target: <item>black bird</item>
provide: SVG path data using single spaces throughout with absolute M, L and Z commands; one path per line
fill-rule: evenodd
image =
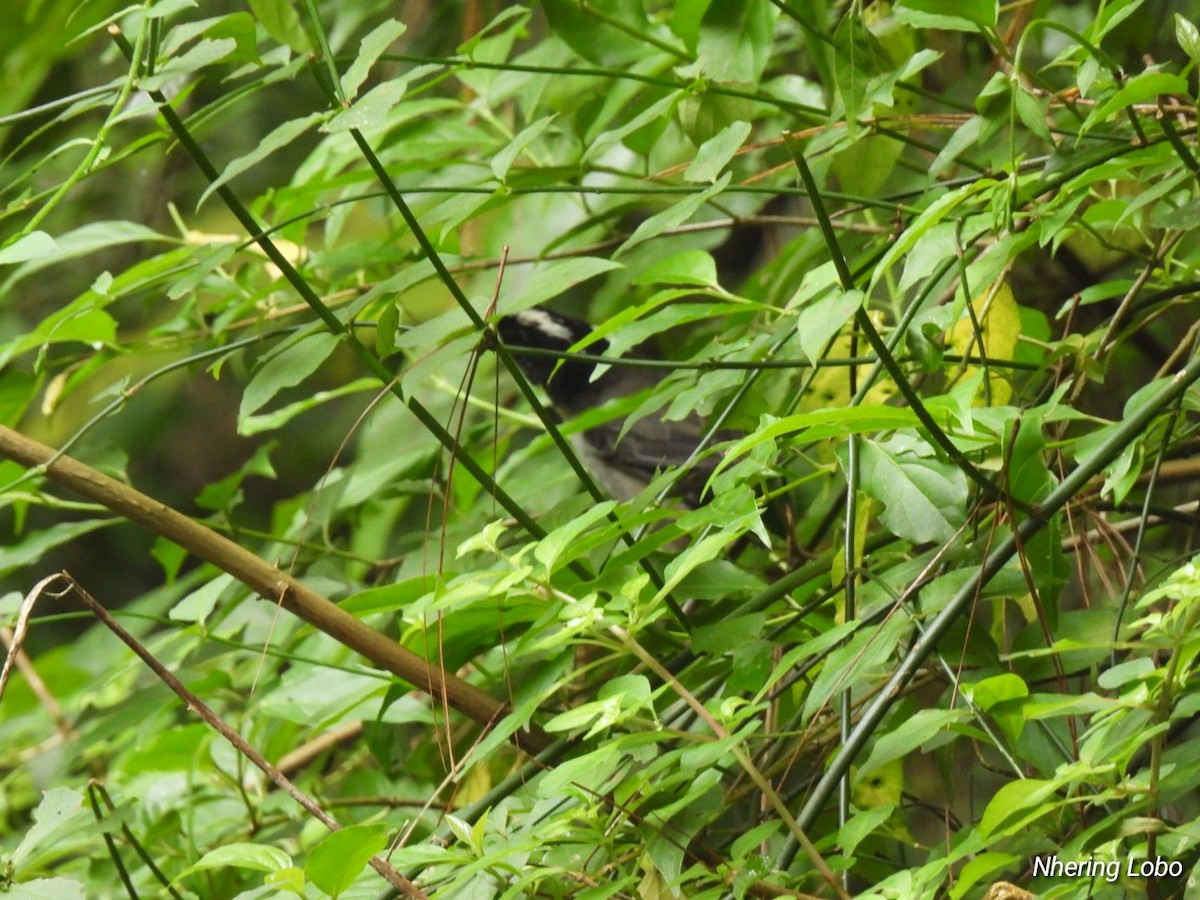
M 596 362 L 522 354 L 522 348 L 566 351 L 593 331 L 588 323 L 538 307 L 500 318 L 498 332 L 529 380 L 546 389 L 555 410 L 566 420 L 610 401 L 652 388 L 664 377 L 659 369 L 615 365 L 593 380 Z M 654 412 L 636 421 L 622 438 L 623 418 L 612 419 L 571 437 L 585 465 L 607 492 L 618 500 L 628 500 L 642 490 L 658 472 L 686 463 L 703 435 L 703 422 L 695 414 L 679 421 L 665 421 Z M 675 486 L 672 495 L 694 508 L 702 502 L 701 491 L 721 458 L 707 453 L 691 463 L 688 473 Z M 601 338 L 580 351 L 589 355 L 603 355 L 610 345 Z M 719 432 L 716 440 L 726 440 L 735 435 Z

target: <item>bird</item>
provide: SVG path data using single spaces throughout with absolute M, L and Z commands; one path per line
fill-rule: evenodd
M 663 369 L 614 365 L 593 378 L 597 363 L 589 360 L 532 355 L 521 351 L 530 349 L 566 352 L 593 332 L 591 324 L 538 306 L 499 318 L 496 331 L 528 379 L 545 390 L 555 411 L 565 420 L 609 402 L 653 388 L 664 378 Z M 659 472 L 688 463 L 704 435 L 704 422 L 695 414 L 678 421 L 666 421 L 656 412 L 637 419 L 622 436 L 623 416 L 601 423 L 570 437 L 585 466 L 605 491 L 616 500 L 625 501 L 637 495 Z M 672 486 L 671 496 L 691 509 L 710 499 L 702 490 L 720 461 L 719 454 L 705 454 L 690 462 L 688 472 Z M 604 354 L 610 345 L 606 339 L 598 338 L 580 352 L 595 356 Z M 715 439 L 724 440 L 732 435 L 720 431 Z M 645 358 L 632 350 L 628 358 Z

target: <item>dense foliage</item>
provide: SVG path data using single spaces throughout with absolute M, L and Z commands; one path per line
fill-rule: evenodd
M 0 883 L 19 897 L 194 896 L 694 897 L 755 896 L 980 897 L 1007 881 L 1046 897 L 1182 896 L 1200 857 L 1200 575 L 1194 568 L 1200 265 L 1196 98 L 1200 13 L 1197 3 L 934 0 L 838 4 L 784 0 L 550 0 L 529 4 L 146 0 L 141 6 L 42 0 L 4 6 L 0 113 L 0 607 L 5 645 L 24 647 L 0 699 Z M 657 387 L 590 416 L 701 415 L 721 431 L 711 502 L 690 510 L 666 500 L 678 471 L 665 471 L 635 500 L 616 504 L 578 474 L 561 439 L 587 422 L 555 422 L 493 335 L 497 318 L 541 303 L 597 324 L 612 357 L 645 344 L 668 362 Z

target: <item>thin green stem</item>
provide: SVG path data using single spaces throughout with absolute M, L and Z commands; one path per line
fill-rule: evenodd
M 841 778 L 849 769 L 869 738 L 874 734 L 894 701 L 916 674 L 928 656 L 986 586 L 1011 560 L 1020 544 L 1026 544 L 1095 477 L 1142 435 L 1155 417 L 1172 405 L 1200 378 L 1200 358 L 1199 354 L 1132 412 L 1085 462 L 1068 475 L 1025 520 L 992 551 L 970 579 L 960 587 L 933 619 L 862 716 L 809 796 L 797 819 L 801 828 L 810 828 Z M 798 848 L 792 848 L 777 859 L 777 865 L 786 869 Z

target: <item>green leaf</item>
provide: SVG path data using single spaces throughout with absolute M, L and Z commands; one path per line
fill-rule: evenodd
M 915 27 L 948 30 L 976 32 L 995 29 L 998 11 L 996 0 L 955 0 L 951 2 L 944 0 L 899 0 L 894 9 L 894 13 L 899 20 Z
M 62 256 L 64 252 L 58 243 L 49 235 L 42 231 L 34 231 L 21 237 L 0 251 L 0 265 L 5 265 L 25 262 L 37 259 L 52 259 Z
M 1014 854 L 989 851 L 977 855 L 970 859 L 962 868 L 949 895 L 952 900 L 961 900 L 976 883 L 985 878 L 992 879 L 1007 870 L 1014 870 L 1022 861 L 1022 857 Z
M 859 127 L 858 120 L 863 113 L 867 84 L 871 77 L 879 71 L 872 42 L 874 38 L 866 28 L 858 15 L 851 14 L 842 18 L 834 34 L 834 70 L 837 89 L 842 102 L 848 135 L 853 139 Z
M 102 307 L 107 302 L 89 291 L 42 321 L 34 330 L 0 349 L 0 366 L 31 350 L 39 350 L 39 357 L 35 365 L 40 371 L 45 353 L 49 345 L 74 342 L 90 344 L 96 350 L 116 342 L 117 323 Z
M 979 831 L 986 837 L 1016 834 L 1056 808 L 1060 803 L 1054 799 L 1058 786 L 1057 782 L 1030 778 L 1017 780 L 1002 786 L 991 799 L 984 811 L 979 824 Z
M 55 787 L 44 790 L 42 799 L 32 813 L 33 823 L 26 831 L 20 842 L 12 853 L 8 864 L 13 874 L 20 878 L 41 859 L 53 853 L 82 829 L 95 824 L 92 815 L 85 804 L 83 795 L 77 791 L 63 787 Z
M 260 366 L 244 391 L 239 411 L 239 420 L 263 407 L 281 391 L 299 384 L 317 370 L 334 351 L 341 341 L 337 335 L 322 331 L 291 342 L 271 353 Z
M 609 780 L 624 760 L 615 743 L 606 743 L 596 750 L 557 764 L 536 781 L 537 797 L 556 800 L 565 792 L 587 796 L 592 793 L 606 791 Z
M 1014 85 L 1012 94 L 1018 116 L 1022 123 L 1035 135 L 1045 141 L 1052 142 L 1053 138 L 1046 117 L 1046 112 L 1041 101 L 1026 90 L 1020 83 Z
M 690 141 L 698 147 L 738 121 L 750 121 L 758 108 L 757 104 L 747 98 L 704 90 L 688 91 L 679 101 L 677 111 L 680 122 Z
M 779 10 L 767 0 L 740 0 L 740 2 L 717 2 L 709 5 L 700 25 L 697 54 L 704 75 L 712 81 L 756 84 L 762 76 L 771 54 L 774 26 Z
M 714 182 L 721 171 L 742 145 L 751 132 L 751 124 L 739 121 L 731 124 L 699 147 L 696 156 L 683 175 L 684 181 L 695 182 Z
M 173 884 L 196 872 L 214 869 L 238 868 L 271 873 L 291 866 L 291 858 L 286 852 L 270 845 L 251 843 L 231 843 L 219 847 L 205 854 L 194 864 L 186 868 L 172 879 Z
M 985 179 L 973 182 L 961 188 L 943 194 L 929 206 L 908 226 L 900 237 L 893 243 L 874 269 L 866 294 L 871 295 L 876 286 L 895 262 L 904 258 L 920 238 L 945 219 L 960 206 L 977 194 L 996 190 L 995 184 Z
M 876 742 L 867 758 L 858 769 L 857 778 L 861 779 L 871 772 L 895 760 L 899 760 L 939 734 L 952 724 L 965 721 L 969 718 L 967 711 L 959 709 L 923 709 L 899 722 L 894 729 L 881 737 Z
M 725 456 L 714 475 L 722 471 L 737 458 L 749 452 L 759 445 L 783 436 L 790 436 L 790 443 L 810 442 L 847 434 L 912 427 L 919 423 L 911 410 L 879 405 L 864 405 L 856 407 L 825 408 L 767 421 L 766 425 L 732 444 L 725 452 Z
M 313 52 L 314 48 L 310 39 L 301 22 L 294 0 L 249 0 L 250 7 L 255 19 L 276 42 L 289 46 L 296 54 L 305 55 Z
M 894 811 L 894 807 L 887 805 L 877 805 L 856 814 L 849 819 L 838 831 L 837 842 L 847 856 L 851 855 L 864 838 L 869 836 L 881 825 L 886 822 Z
M 343 94 L 347 100 L 353 100 L 361 86 L 365 81 L 373 65 L 392 43 L 404 34 L 407 29 L 406 25 L 393 19 L 386 19 L 362 38 L 359 51 L 350 67 L 341 78 L 341 86 Z
M 639 285 L 692 285 L 719 288 L 718 276 L 715 261 L 709 252 L 698 250 L 687 250 L 654 262 L 642 271 L 633 279 L 633 283 Z
M 38 563 L 47 552 L 71 542 L 84 535 L 115 523 L 111 520 L 94 518 L 85 520 L 62 522 L 42 527 L 17 541 L 8 540 L 0 557 L 0 577 L 6 576 L 14 572 L 24 570 Z
M 651 30 L 643 4 L 639 2 L 623 2 L 619 0 L 591 0 L 586 11 L 574 0 L 540 0 L 552 32 L 586 60 L 606 67 L 621 67 L 641 59 L 645 53 L 645 46 L 639 41 L 631 38 L 628 29 L 635 32 Z M 609 22 L 622 22 L 625 28 L 616 28 Z M 588 14 L 593 10 L 599 14 Z
M 1194 24 L 1177 12 L 1175 18 L 1175 34 L 1177 42 L 1194 63 L 1200 61 L 1200 29 Z
M 1028 688 L 1024 680 L 1014 673 L 1003 673 L 982 680 L 966 687 L 966 693 L 973 704 L 985 711 L 991 710 L 994 705 L 1014 700 L 1023 699 L 1029 695 Z
M 1131 78 L 1111 97 L 1095 107 L 1084 122 L 1081 131 L 1086 132 L 1096 125 L 1106 121 L 1117 112 L 1135 104 L 1155 101 L 1160 94 L 1188 94 L 1189 88 L 1187 79 L 1179 75 L 1162 72 L 1143 72 Z
M 382 822 L 372 824 L 352 825 L 330 833 L 311 850 L 304 868 L 306 874 L 314 885 L 332 897 L 337 897 L 349 887 L 368 864 L 372 856 L 384 849 L 388 842 L 387 827 Z
M 837 694 L 850 690 L 860 684 L 882 679 L 893 667 L 892 658 L 909 626 L 899 617 L 891 617 L 878 627 L 858 628 L 849 640 L 829 654 L 805 700 L 803 716 L 806 723 Z
M 258 447 L 250 459 L 243 463 L 238 469 L 222 479 L 207 484 L 196 497 L 197 504 L 208 509 L 216 511 L 226 509 L 233 500 L 244 480 L 251 475 L 272 478 L 277 477 L 270 459 L 270 454 L 279 445 L 274 441 L 270 441 Z
M 949 541 L 963 523 L 967 506 L 968 488 L 966 476 L 955 466 L 935 459 L 919 456 L 903 442 L 891 442 L 885 446 L 869 440 L 863 440 L 860 445 L 859 467 L 862 491 L 886 506 L 880 518 L 893 534 L 919 543 Z
M 699 34 L 700 25 L 708 9 L 715 0 L 676 0 L 670 21 L 671 30 L 684 40 L 690 50 L 694 51 Z
M 1149 219 L 1149 223 L 1152 227 L 1188 231 L 1200 228 L 1200 197 L 1188 201 L 1177 207 L 1173 208 L 1162 206 L 1156 206 Z
M 864 304 L 865 296 L 862 291 L 856 290 L 847 291 L 835 290 L 803 308 L 797 316 L 796 330 L 801 351 L 810 362 L 816 362 L 826 353 L 828 344 Z
M 570 259 L 550 262 L 541 265 L 519 289 L 511 288 L 505 292 L 498 304 L 498 312 L 508 315 L 541 304 L 597 276 L 622 267 L 621 263 L 612 260 L 595 257 L 578 257 Z M 409 346 L 402 337 L 398 342 L 402 346 Z
M 301 414 L 340 397 L 362 392 L 378 392 L 382 389 L 379 380 L 373 377 L 365 377 L 340 385 L 332 390 L 317 391 L 294 402 L 268 412 L 245 417 L 238 422 L 238 433 L 247 437 L 276 430 Z
M 619 126 L 601 133 L 592 140 L 583 154 L 581 162 L 590 162 L 602 156 L 613 146 L 640 129 L 652 124 L 661 124 L 669 115 L 670 111 L 680 97 L 677 93 L 672 92 L 649 106 L 644 110 Z
M 223 60 L 232 55 L 238 48 L 236 39 L 231 38 L 199 40 L 189 51 L 180 56 L 169 59 L 166 64 L 157 70 L 154 75 L 140 78 L 137 86 L 146 91 L 160 91 L 170 83 Z
M 584 513 L 574 517 L 551 533 L 537 544 L 534 552 L 535 558 L 545 566 L 548 572 L 552 572 L 562 564 L 574 561 L 578 557 L 580 535 L 605 519 L 616 505 L 612 500 L 590 506 Z
M 235 40 L 236 50 L 225 61 L 230 62 L 245 62 L 261 64 L 256 45 L 255 21 L 248 12 L 236 12 L 222 17 L 205 28 L 204 32 L 208 37 L 216 39 L 229 38 Z M 156 13 L 162 4 L 156 4 L 152 11 Z
M 388 123 L 388 114 L 405 96 L 408 86 L 407 79 L 399 78 L 390 80 L 377 85 L 360 98 L 348 109 L 340 111 L 321 126 L 320 131 L 333 134 L 353 129 L 375 130 Z
M 719 655 L 734 649 L 745 641 L 756 639 L 762 635 L 766 620 L 765 613 L 755 613 L 727 618 L 718 623 L 698 627 L 693 634 L 692 648 L 696 654 Z
M 519 133 L 503 148 L 493 155 L 490 165 L 491 169 L 498 181 L 505 183 L 510 168 L 518 156 L 523 153 L 527 146 L 538 138 L 555 119 L 557 114 L 552 114 L 543 117 L 529 125 Z
M 312 113 L 304 117 L 285 122 L 260 139 L 252 151 L 229 162 L 217 178 L 206 187 L 195 205 L 198 211 L 209 196 L 238 175 L 246 171 L 279 150 L 290 147 L 297 139 L 314 125 L 324 119 L 324 113 Z
M 32 249 L 38 250 L 38 255 L 18 267 L 0 287 L 0 295 L 9 293 L 18 281 L 50 264 L 88 255 L 108 248 L 125 244 L 143 242 L 158 242 L 170 240 L 157 232 L 138 223 L 118 220 L 101 220 L 81 226 L 52 238 L 61 252 L 57 255 L 47 255 L 50 247 L 43 241 L 39 241 Z
M 634 232 L 613 254 L 614 258 L 628 251 L 639 244 L 657 236 L 663 232 L 686 221 L 707 202 L 721 193 L 730 184 L 731 174 L 726 172 L 715 184 L 701 192 L 689 195 L 666 209 L 659 212 L 642 222 Z

